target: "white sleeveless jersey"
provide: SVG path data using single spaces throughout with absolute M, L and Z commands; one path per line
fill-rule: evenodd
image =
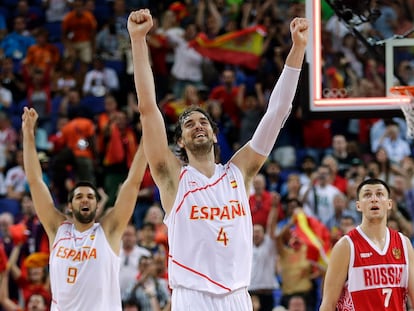
M 49 261 L 52 298 L 51 311 L 87 311 L 91 310 L 108 311 L 122 311 L 119 282 L 119 272 L 120 266 L 119 257 L 114 253 L 107 240 L 104 232 L 100 224 L 96 223 L 88 230 L 84 232 L 78 232 L 75 228 L 73 224 L 66 222 L 59 227 L 50 255 Z
M 217 164 L 213 177 L 209 178 L 190 166 L 182 167 L 179 186 L 174 206 L 165 221 L 168 227 L 169 249 L 169 280 L 171 288 L 182 287 L 217 294 L 227 293 L 248 286 L 250 281 L 252 258 L 252 223 L 249 205 L 243 178 L 239 169 L 232 162 L 225 165 Z

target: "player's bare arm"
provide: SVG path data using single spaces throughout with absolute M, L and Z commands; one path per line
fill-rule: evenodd
M 408 295 L 411 307 L 411 309 L 413 309 L 414 303 L 414 256 L 414 249 L 413 249 L 411 241 L 406 237 L 405 236 L 405 240 L 407 247 L 408 245 L 408 265 L 409 269 L 408 276 L 409 276 L 408 283 Z
M 113 208 L 101 219 L 101 224 L 109 242 L 114 251 L 119 253 L 121 237 L 126 228 L 135 208 L 138 195 L 143 177 L 147 166 L 147 162 L 145 157 L 143 145 L 141 141 L 132 163 L 127 177 L 121 186 Z
M 152 17 L 148 9 L 143 9 L 137 11 L 131 12 L 128 19 L 128 29 L 131 39 L 134 68 L 134 76 L 138 99 L 138 104 L 143 132 L 144 150 L 150 166 L 153 178 L 161 190 L 162 195 L 161 199 L 163 207 L 168 213 L 172 206 L 176 195 L 180 168 L 181 164 L 169 147 L 163 117 L 157 105 L 156 100 L 153 74 L 150 65 L 146 40 L 146 35 L 153 25 Z
M 332 250 L 331 257 L 330 255 L 329 263 L 323 284 L 323 297 L 321 305 L 319 311 L 335 311 L 337 303 L 343 289 L 347 276 L 350 257 L 350 246 L 348 241 L 343 237 L 336 243 Z
M 231 161 L 238 166 L 244 175 L 247 186 L 253 177 L 264 163 L 275 143 L 278 133 L 289 115 L 293 98 L 296 91 L 296 84 L 291 81 L 297 81 L 303 61 L 309 33 L 309 21 L 304 18 L 294 18 L 290 24 L 290 28 L 292 40 L 292 46 L 285 63 L 288 68 L 285 68 L 272 93 L 267 110 L 253 136 L 251 141 L 241 148 L 233 157 Z
M 34 109 L 25 107 L 22 117 L 23 149 L 23 153 L 24 167 L 32 198 L 36 212 L 48 236 L 50 243 L 53 243 L 59 225 L 67 218 L 55 208 L 52 196 L 47 186 L 42 179 L 42 171 L 40 163 L 38 159 L 35 143 L 35 131 L 38 114 Z

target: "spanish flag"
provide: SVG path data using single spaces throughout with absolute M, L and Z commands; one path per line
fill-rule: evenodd
M 328 261 L 329 255 L 331 248 L 331 242 L 330 233 L 327 227 L 314 217 L 307 216 L 302 210 L 296 216 L 296 226 L 295 231 L 302 241 L 307 244 L 308 248 L 307 256 L 309 260 L 316 262 L 323 268 L 326 268 Z
M 263 41 L 266 33 L 264 27 L 259 25 L 240 30 L 231 32 L 216 37 L 213 40 L 208 38 L 205 33 L 199 33 L 194 40 L 190 42 L 190 46 L 197 50 L 202 55 L 214 61 L 235 65 L 239 65 L 253 70 L 257 69 L 263 49 Z

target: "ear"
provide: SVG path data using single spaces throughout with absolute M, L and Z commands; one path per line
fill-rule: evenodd
M 73 212 L 72 208 L 72 204 L 70 203 L 68 203 L 67 208 L 67 212 L 68 210 L 71 214 Z
M 356 210 L 360 212 L 361 212 L 360 205 L 359 201 L 356 201 Z
M 180 138 L 177 140 L 177 144 L 180 148 L 184 148 L 185 144 L 183 143 L 182 138 Z
M 389 199 L 389 205 L 387 209 L 387 210 L 391 210 L 393 206 L 393 200 L 391 199 Z
M 214 143 L 218 143 L 217 135 L 215 134 L 213 134 L 213 141 Z

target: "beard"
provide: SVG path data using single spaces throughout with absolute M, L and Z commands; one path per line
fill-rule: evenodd
M 192 141 L 187 143 L 186 146 L 187 152 L 191 152 L 193 155 L 198 156 L 203 156 L 207 154 L 212 150 L 214 144 L 212 139 L 202 143 L 195 143 Z
M 80 210 L 73 211 L 73 215 L 79 222 L 83 224 L 87 224 L 92 222 L 94 221 L 96 216 L 97 211 L 95 208 L 95 210 L 86 215 L 83 215 L 80 211 Z

